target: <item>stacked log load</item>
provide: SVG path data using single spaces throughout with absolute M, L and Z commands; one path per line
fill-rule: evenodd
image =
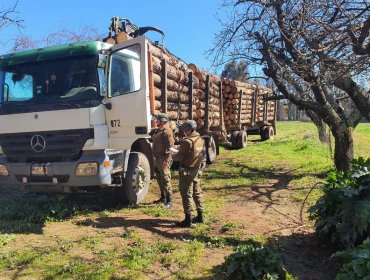
M 239 123 L 244 124 L 250 124 L 252 121 L 252 104 L 253 94 L 255 90 L 256 86 L 225 78 L 222 80 L 223 86 L 223 102 L 224 118 L 225 126 L 228 127 L 238 126 Z
M 166 112 L 171 120 L 181 123 L 190 117 L 189 115 L 191 111 L 192 117 L 197 123 L 199 128 L 203 128 L 206 123 L 206 119 L 208 116 L 208 128 L 220 127 L 220 78 L 214 75 L 210 75 L 205 71 L 192 64 L 187 64 L 160 48 L 156 46 L 149 44 L 149 52 L 151 53 L 152 61 L 154 86 L 155 100 L 155 113 Z M 190 92 L 189 85 L 189 72 L 192 72 L 192 95 Z M 207 88 L 209 92 L 209 99 L 206 101 L 206 92 Z M 166 90 L 166 99 L 163 95 Z M 189 104 L 192 104 L 192 108 L 189 108 Z M 163 72 L 167 73 L 166 78 Z M 208 105 L 208 112 L 206 109 Z
M 208 118 L 208 125 L 207 129 L 214 130 L 218 129 L 223 130 L 227 130 L 240 129 L 240 126 L 252 126 L 256 123 L 261 122 L 270 122 L 275 120 L 275 101 L 265 101 L 266 96 L 274 94 L 270 88 L 229 79 L 223 78 L 208 74 L 207 72 L 199 68 L 194 64 L 187 64 L 161 48 L 154 45 L 149 44 L 149 51 L 151 55 L 152 62 L 155 98 L 154 103 L 155 114 L 162 112 L 166 112 L 171 120 L 181 123 L 187 119 L 192 118 L 197 122 L 199 128 L 205 128 L 207 116 Z M 192 84 L 189 83 L 189 73 L 192 72 Z M 206 93 L 207 89 L 209 93 L 209 97 L 206 101 Z M 220 87 L 222 82 L 222 94 Z
M 270 121 L 274 120 L 275 116 L 275 101 L 271 101 L 265 102 L 264 98 L 268 95 L 272 95 L 273 91 L 266 87 L 254 85 L 225 78 L 222 79 L 223 108 L 225 125 L 228 130 L 235 128 L 236 129 L 240 129 L 240 125 L 252 125 L 257 122 Z M 265 121 L 264 116 L 265 106 L 266 106 L 267 118 Z M 253 107 L 256 104 L 255 112 L 253 112 Z M 257 100 L 253 101 L 255 97 Z
M 264 99 L 266 96 L 270 96 L 274 95 L 272 89 L 262 86 L 258 86 L 257 89 L 257 97 L 256 118 L 256 122 L 262 122 L 264 121 L 271 122 L 275 120 L 275 106 L 276 100 L 271 100 L 267 102 L 266 103 Z M 266 106 L 266 110 L 267 114 L 265 115 L 266 119 L 264 119 L 264 110 L 265 110 L 264 106 Z

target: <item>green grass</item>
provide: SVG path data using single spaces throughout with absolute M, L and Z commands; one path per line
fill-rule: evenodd
M 231 252 L 233 246 L 244 243 L 249 237 L 263 244 L 268 243 L 268 235 L 243 236 L 240 223 L 225 220 L 222 210 L 226 203 L 237 202 L 240 194 L 260 185 L 273 184 L 278 189 L 291 189 L 291 198 L 297 208 L 304 202 L 308 205 L 313 204 L 321 194 L 319 185 L 311 192 L 312 187 L 324 180 L 326 174 L 334 168 L 332 154 L 333 148 L 318 141 L 314 124 L 301 122 L 278 122 L 276 139 L 263 142 L 259 141 L 259 136 L 249 136 L 247 148 L 239 150 L 231 150 L 222 147 L 217 162 L 207 167 L 204 173 L 202 184 L 204 191 L 206 224 L 198 225 L 179 234 L 160 235 L 156 230 L 155 220 L 172 220 L 184 217 L 181 212 L 146 203 L 133 207 L 123 207 L 120 203 L 109 207 L 98 197 L 82 197 L 47 195 L 30 195 L 22 196 L 6 187 L 0 188 L 0 278 L 15 279 L 20 272 L 23 279 L 162 279 L 212 279 L 212 268 L 203 258 L 207 251 L 220 250 Z M 370 157 L 370 124 L 361 122 L 354 132 L 355 156 Z M 83 236 L 57 237 L 43 233 L 47 224 L 56 224 L 68 220 L 79 229 L 88 231 Z M 146 228 L 134 222 L 132 217 L 139 214 L 155 221 Z M 158 197 L 158 188 L 155 182 L 146 201 L 152 201 Z M 173 184 L 175 196 L 179 197 L 177 172 L 173 170 Z M 43 240 L 36 244 L 32 243 L 22 246 L 29 235 L 33 236 L 34 240 Z M 124 215 L 130 216 L 129 225 L 124 225 L 127 221 L 119 217 Z M 115 221 L 114 225 L 108 224 L 110 220 Z

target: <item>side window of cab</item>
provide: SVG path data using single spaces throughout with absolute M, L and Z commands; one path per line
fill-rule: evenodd
M 119 50 L 113 53 L 110 57 L 109 81 L 110 89 L 110 96 L 115 96 L 122 95 L 138 91 L 140 88 L 140 45 L 134 45 L 127 48 Z

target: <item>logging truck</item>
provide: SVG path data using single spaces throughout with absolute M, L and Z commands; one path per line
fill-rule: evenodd
M 153 157 L 149 133 L 155 126 L 152 116 L 165 111 L 173 122 L 180 124 L 187 119 L 193 119 L 197 122 L 199 131 L 207 141 L 207 160 L 210 164 L 215 160 L 221 141 L 230 142 L 235 149 L 245 147 L 248 133 L 260 133 L 263 140 L 270 138 L 274 135 L 275 119 L 274 101 L 268 100 L 273 91 L 266 88 L 249 85 L 208 74 L 193 64 L 187 64 L 167 51 L 163 44 L 151 42 L 144 34 L 148 31 L 155 31 L 164 36 L 163 32 L 153 27 L 137 27 L 127 19 L 115 17 L 112 21 L 108 37 L 101 41 L 82 42 L 12 53 L 0 56 L 0 184 L 5 185 L 19 185 L 29 191 L 42 192 L 64 192 L 87 191 L 108 187 L 115 187 L 129 203 L 140 203 L 147 194 L 151 178 L 154 174 Z

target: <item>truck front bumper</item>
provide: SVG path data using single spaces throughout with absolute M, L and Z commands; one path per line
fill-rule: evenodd
M 69 187 L 105 186 L 112 184 L 111 172 L 112 166 L 106 163 L 110 160 L 103 150 L 97 151 L 84 151 L 81 157 L 77 161 L 55 162 L 48 162 L 40 164 L 28 163 L 16 163 L 10 162 L 4 157 L 0 157 L 0 164 L 5 165 L 8 171 L 8 176 L 0 176 L 0 184 L 18 185 L 25 186 L 50 186 L 51 189 L 56 186 Z M 98 168 L 96 174 L 92 175 L 76 176 L 76 168 L 81 163 L 96 163 Z M 38 166 L 39 170 L 44 170 L 43 174 L 33 174 L 33 166 Z

